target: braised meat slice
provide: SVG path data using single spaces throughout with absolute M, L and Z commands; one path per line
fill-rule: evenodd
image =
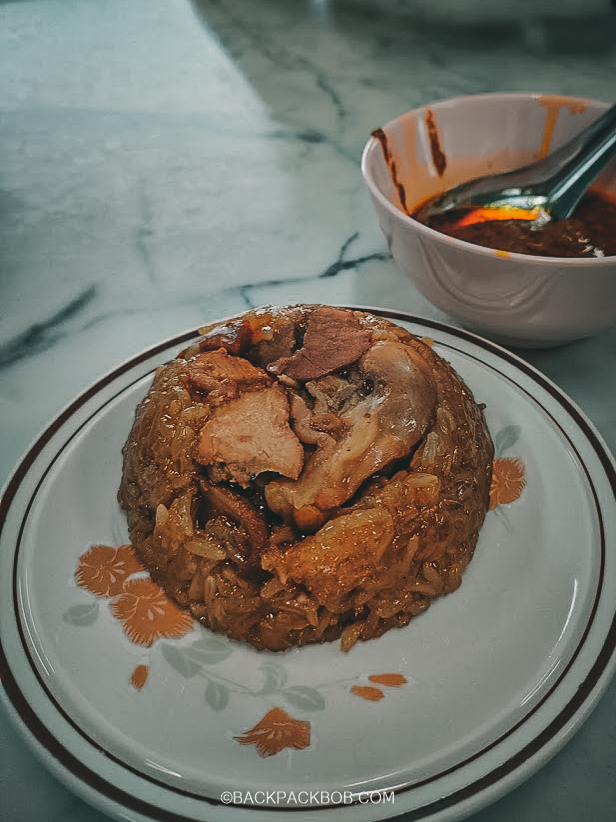
M 266 471 L 276 472 L 296 480 L 301 471 L 304 459 L 303 447 L 289 425 L 289 405 L 285 388 L 277 384 L 272 384 L 267 387 L 244 393 L 216 407 L 212 415 L 201 429 L 194 457 L 200 464 L 217 468 L 216 477 L 220 479 L 225 474 L 245 489 L 255 476 Z
M 200 354 L 187 362 L 186 373 L 192 387 L 207 395 L 208 404 L 218 404 L 230 398 L 238 396 L 241 389 L 253 390 L 260 387 L 266 387 L 272 384 L 272 380 L 264 370 L 256 367 L 242 357 L 230 355 L 224 347 L 219 349 Z
M 371 334 L 362 327 L 355 315 L 347 310 L 323 306 L 315 309 L 309 317 L 303 340 L 303 346 L 289 357 L 280 359 L 270 365 L 268 370 L 275 374 L 283 374 L 291 379 L 303 382 L 316 379 L 352 364 L 370 347 Z
M 201 429 L 193 457 L 199 464 L 211 467 L 214 479 L 232 479 L 245 488 L 253 477 L 266 471 L 277 472 L 286 477 L 297 478 L 302 469 L 304 458 L 303 447 L 289 425 L 289 403 L 285 387 L 276 383 L 266 371 L 253 365 L 247 359 L 229 354 L 225 347 L 199 354 L 187 362 L 186 374 L 192 389 L 203 394 L 211 409 L 211 414 Z

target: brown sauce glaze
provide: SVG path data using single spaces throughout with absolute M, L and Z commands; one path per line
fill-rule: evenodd
M 472 212 L 473 208 L 455 209 L 445 214 L 419 219 L 419 213 L 427 206 L 425 201 L 413 210 L 411 216 L 443 234 L 478 245 L 508 252 L 550 257 L 573 258 L 616 256 L 616 199 L 596 190 L 590 190 L 583 198 L 571 218 L 557 222 L 548 222 L 542 228 L 531 227 L 531 221 L 515 219 L 497 219 L 473 222 L 461 226 L 461 221 L 466 220 Z

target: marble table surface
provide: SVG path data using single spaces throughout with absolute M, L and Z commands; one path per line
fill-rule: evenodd
M 389 256 L 360 175 L 360 153 L 372 128 L 415 106 L 450 96 L 498 90 L 551 92 L 614 100 L 616 89 L 616 9 L 607 0 L 531 3 L 374 0 L 50 0 L 1 1 L 0 14 L 0 484 L 6 482 L 31 442 L 76 395 L 121 363 L 150 345 L 216 318 L 266 303 L 324 302 L 393 308 L 456 325 L 423 298 L 396 268 Z M 612 683 L 588 721 L 562 751 L 525 783 L 474 817 L 475 822 L 605 821 L 613 819 L 616 802 L 616 683 Z M 74 796 L 43 768 L 0 711 L 0 819 L 4 822 L 102 822 L 106 817 Z M 518 352 L 569 394 L 594 423 L 612 451 L 616 450 L 616 328 L 560 349 Z

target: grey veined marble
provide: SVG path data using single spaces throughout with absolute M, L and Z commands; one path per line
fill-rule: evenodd
M 370 131 L 409 108 L 453 95 L 518 90 L 580 95 L 611 101 L 616 98 L 616 8 L 607 0 L 564 0 L 560 2 L 483 0 L 258 0 L 5 0 L 0 5 L 0 481 L 5 482 L 34 438 L 75 396 L 113 368 L 152 344 L 214 319 L 260 304 L 304 301 L 383 306 L 455 324 L 427 302 L 392 264 L 361 178 L 360 155 Z M 555 759 L 513 793 L 473 818 L 478 822 L 609 822 L 616 804 L 616 691 L 613 685 L 583 728 Z M 76 799 L 39 765 L 2 713 L 0 717 L 0 819 L 4 822 L 103 822 L 103 816 Z M 616 445 L 616 329 L 562 349 L 523 355 L 572 396 L 614 451 Z

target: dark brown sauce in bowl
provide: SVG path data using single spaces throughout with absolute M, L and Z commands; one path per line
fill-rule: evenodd
M 571 218 L 557 222 L 548 222 L 540 228 L 534 227 L 529 219 L 479 219 L 478 210 L 471 208 L 456 209 L 441 215 L 425 218 L 419 216 L 429 201 L 424 201 L 412 211 L 411 216 L 426 225 L 446 235 L 477 245 L 502 251 L 539 256 L 569 258 L 607 257 L 616 256 L 616 199 L 598 190 L 590 190 L 583 198 Z M 472 222 L 475 216 L 478 221 Z

